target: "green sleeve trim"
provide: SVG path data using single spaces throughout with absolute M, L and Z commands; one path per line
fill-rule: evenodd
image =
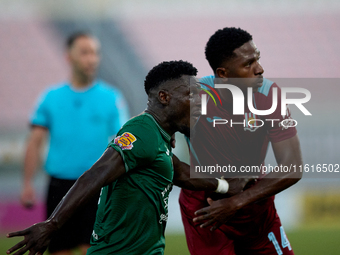
M 113 143 L 112 143 L 107 146 L 110 147 L 111 147 L 117 151 L 121 156 L 124 162 L 125 168 L 127 173 L 130 170 L 126 162 L 124 154 L 121 148 L 117 145 Z

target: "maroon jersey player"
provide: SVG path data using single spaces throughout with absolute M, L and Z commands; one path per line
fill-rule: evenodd
M 235 166 L 237 170 L 249 166 L 263 166 L 268 144 L 270 140 L 278 165 L 286 166 L 302 164 L 299 142 L 295 128 L 282 125 L 282 120 L 289 121 L 290 117 L 289 111 L 285 116 L 281 116 L 281 108 L 280 89 L 275 83 L 263 78 L 263 69 L 259 62 L 260 53 L 252 40 L 252 36 L 244 30 L 233 28 L 225 28 L 216 32 L 207 43 L 206 56 L 213 70 L 215 75 L 201 79 L 203 83 L 213 85 L 214 77 L 223 79 L 230 82 L 234 78 L 251 78 L 237 85 L 246 95 L 247 87 L 252 87 L 254 92 L 253 97 L 254 107 L 259 110 L 271 109 L 273 88 L 278 88 L 278 107 L 272 114 L 265 116 L 254 115 L 246 106 L 244 115 L 233 115 L 232 100 L 230 91 L 226 89 L 218 89 L 222 105 L 215 105 L 212 99 L 207 102 L 207 115 L 202 115 L 195 127 L 199 139 L 191 139 L 191 158 L 194 164 Z M 194 192 L 183 189 L 180 196 L 180 203 L 182 215 L 189 251 L 193 254 L 220 254 L 224 255 L 243 254 L 293 254 L 292 248 L 286 236 L 275 208 L 274 201 L 274 195 L 296 183 L 301 177 L 301 173 L 289 172 L 270 173 L 247 186 L 244 191 L 231 197 L 214 201 L 208 198 L 214 195 L 209 192 Z M 216 119 L 228 120 L 228 123 L 215 121 L 216 126 L 212 129 L 212 123 Z M 251 121 L 260 118 L 263 122 Z M 213 226 L 214 231 L 209 230 L 208 226 Z M 231 121 L 238 124 L 231 125 Z

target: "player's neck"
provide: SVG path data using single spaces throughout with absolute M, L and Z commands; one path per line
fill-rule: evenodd
M 94 79 L 93 78 L 81 77 L 74 75 L 72 75 L 71 80 L 70 79 L 72 87 L 76 88 L 77 89 L 83 89 L 92 85 Z
M 172 130 L 171 125 L 170 127 L 169 123 L 172 122 L 167 119 L 167 115 L 163 113 L 164 114 L 159 113 L 158 111 L 153 109 L 149 107 L 144 111 L 147 113 L 153 116 L 153 117 L 156 121 L 162 128 L 165 132 L 167 132 L 170 136 L 176 132 L 176 130 Z

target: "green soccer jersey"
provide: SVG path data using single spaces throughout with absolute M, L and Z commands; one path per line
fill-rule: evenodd
M 171 136 L 164 131 L 150 114 L 144 113 L 127 122 L 118 133 L 116 138 L 109 145 L 120 153 L 125 164 L 126 174 L 113 183 L 102 188 L 94 229 L 91 239 L 91 247 L 87 254 L 119 254 L 126 255 L 130 254 L 139 255 L 163 254 L 165 245 L 164 233 L 168 215 L 168 197 L 172 188 L 173 172 L 172 155 L 170 141 Z

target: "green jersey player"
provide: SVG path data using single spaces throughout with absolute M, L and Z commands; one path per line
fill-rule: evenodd
M 126 123 L 119 132 L 117 137 L 108 145 L 117 150 L 122 157 L 125 165 L 126 174 L 114 182 L 102 188 L 97 215 L 91 242 L 92 246 L 88 252 L 90 254 L 109 254 L 113 250 L 119 254 L 121 252 L 125 254 L 162 254 L 164 247 L 164 232 L 168 214 L 168 197 L 172 187 L 173 172 L 171 147 L 170 142 L 171 137 L 155 120 L 149 113 L 143 113 Z
M 122 127 L 117 136 L 110 144 L 99 160 L 79 178 L 57 207 L 48 220 L 34 225 L 22 231 L 8 234 L 7 237 L 22 236 L 26 238 L 8 250 L 8 254 L 18 250 L 16 254 L 23 254 L 29 250 L 31 254 L 42 254 L 48 245 L 51 237 L 69 218 L 73 213 L 88 201 L 94 194 L 102 189 L 92 239 L 92 247 L 88 250 L 88 254 L 163 254 L 165 245 L 164 232 L 167 216 L 168 196 L 173 184 L 192 190 L 215 190 L 225 194 L 228 190 L 228 184 L 225 180 L 207 179 L 190 179 L 190 167 L 179 160 L 171 151 L 171 136 L 177 131 L 190 136 L 190 122 L 195 123 L 200 114 L 201 102 L 197 85 L 190 83 L 190 78 L 196 75 L 197 71 L 190 63 L 182 61 L 161 62 L 148 73 L 145 82 L 145 89 L 148 96 L 148 105 L 145 112 L 129 121 Z M 244 179 L 235 181 L 234 185 L 230 185 L 229 193 L 237 192 L 243 189 L 247 181 Z

